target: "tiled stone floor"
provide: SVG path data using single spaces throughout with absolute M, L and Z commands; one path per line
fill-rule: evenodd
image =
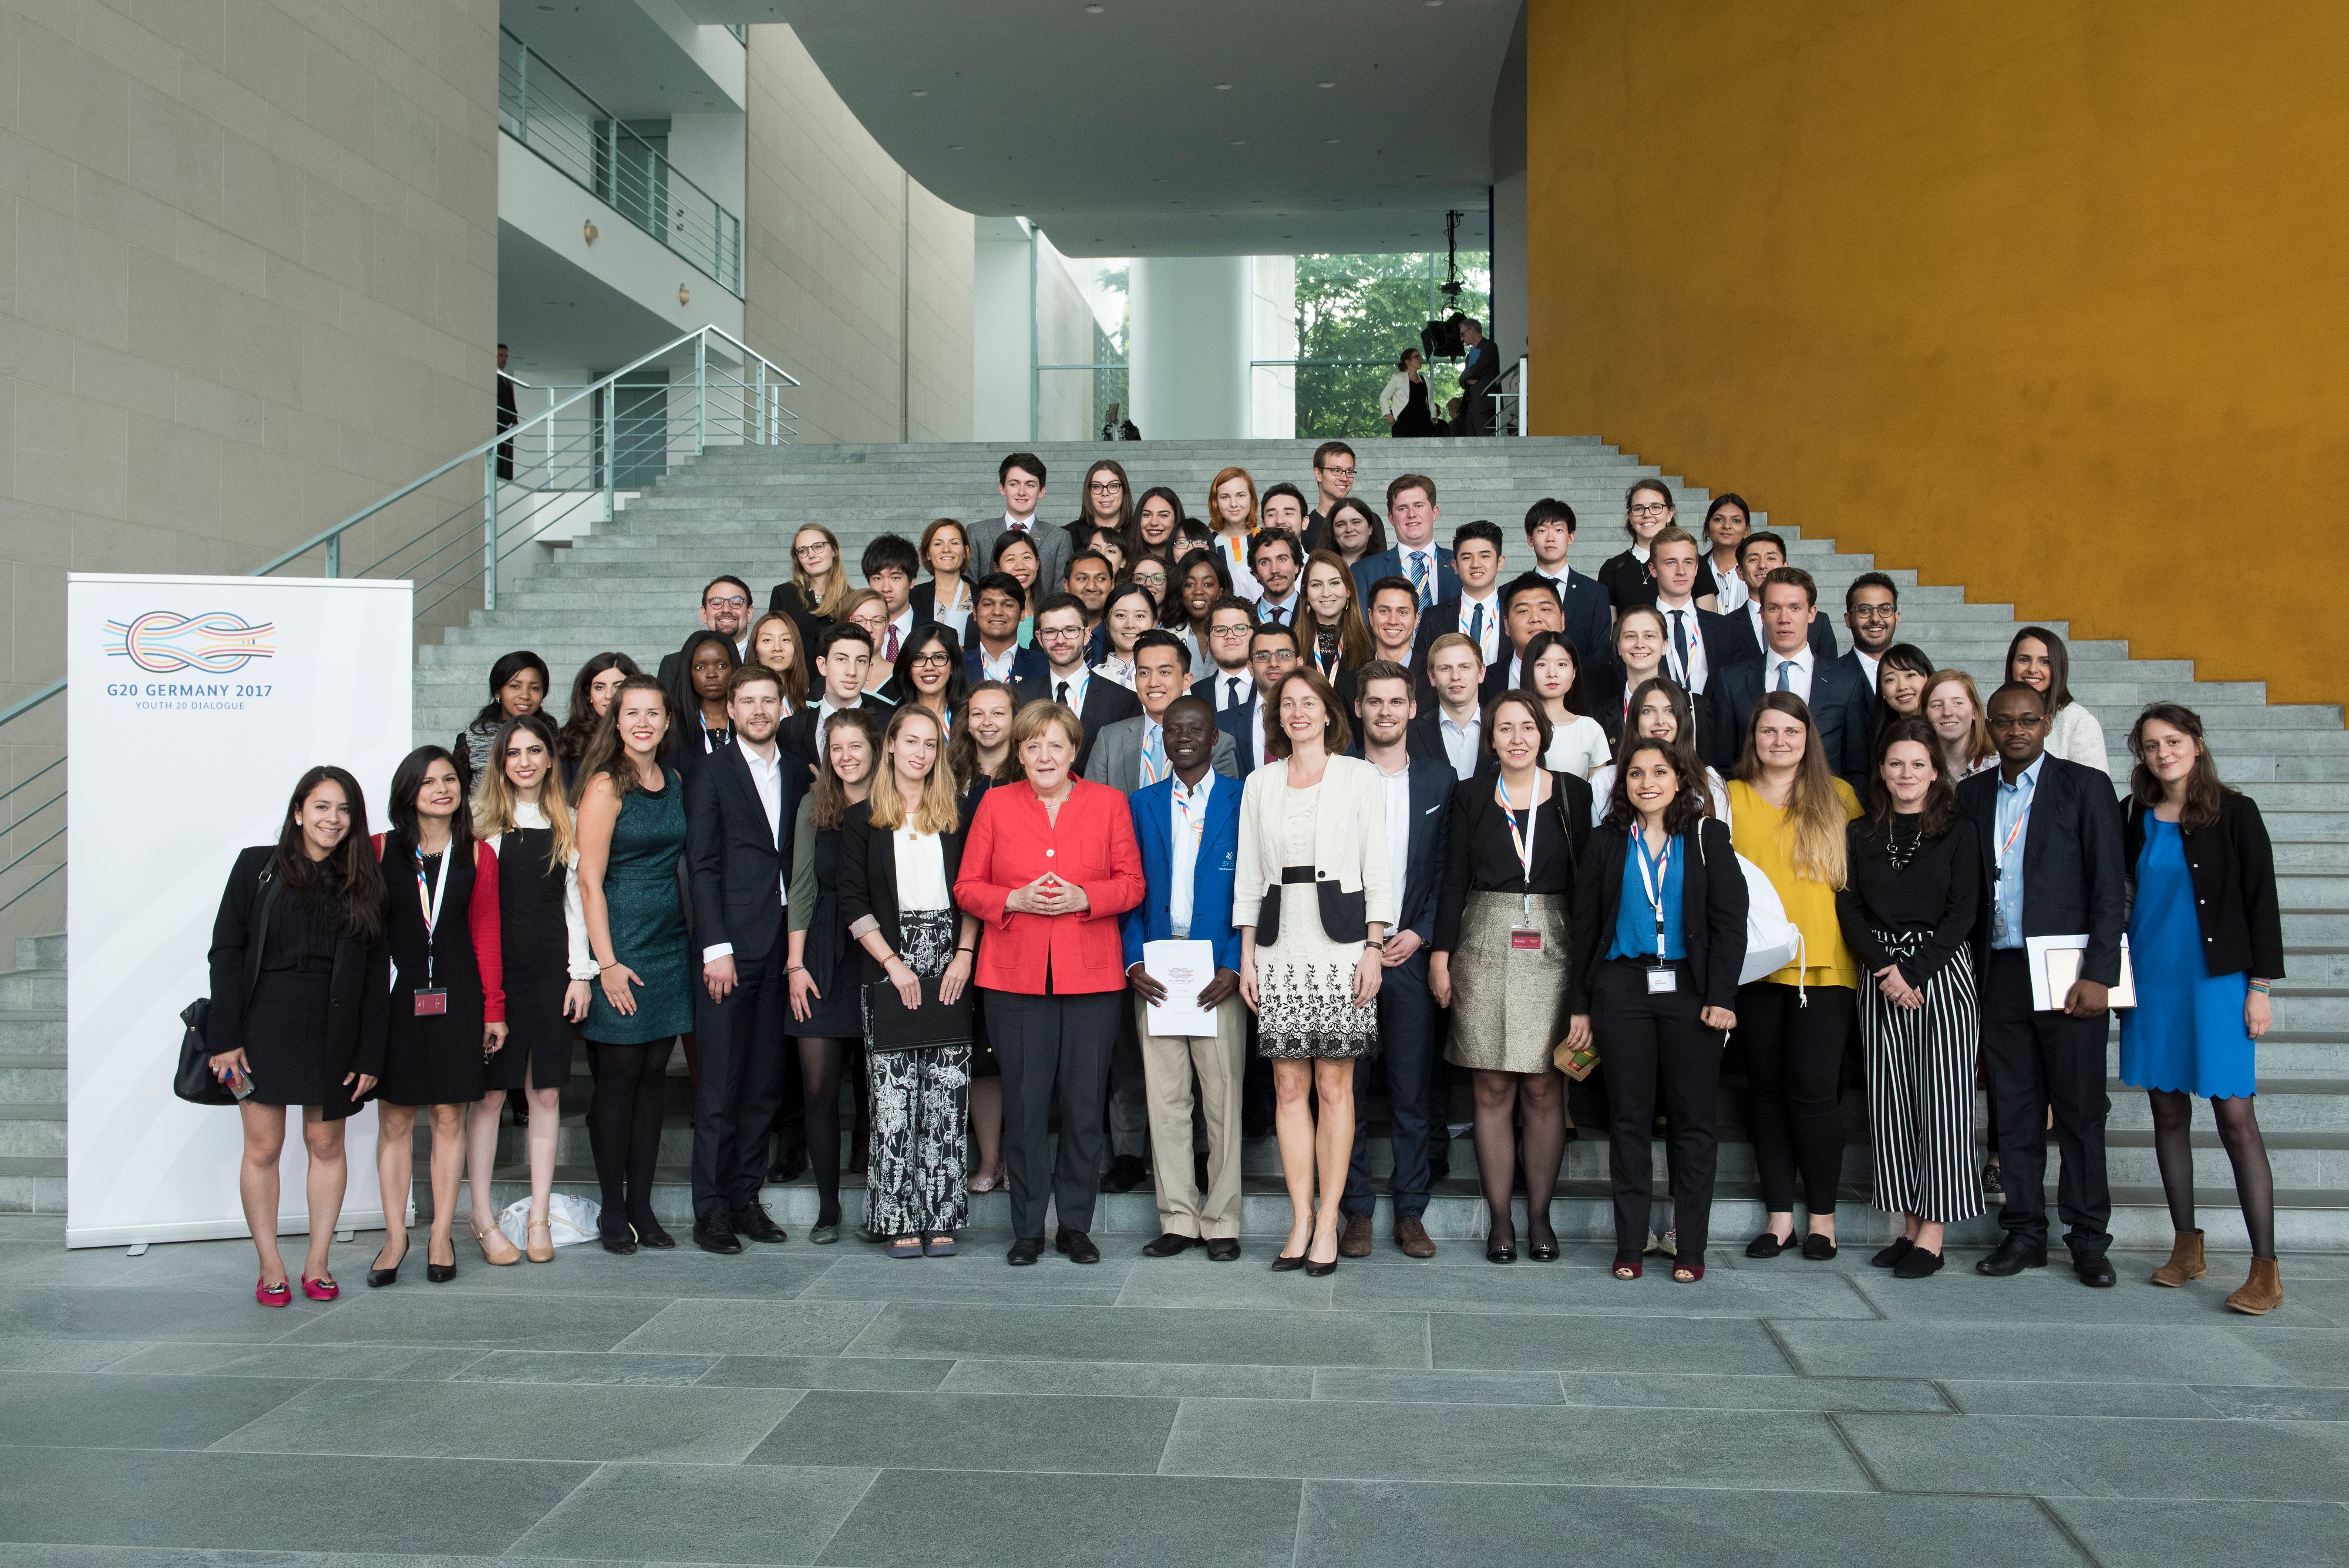
M 2090 1293 L 2060 1269 L 1993 1282 L 1956 1266 L 1930 1282 L 1896 1282 L 1852 1252 L 1828 1265 L 1716 1254 L 1701 1286 L 1611 1281 L 1600 1249 L 1573 1245 L 1560 1263 L 1494 1268 L 1463 1242 L 1417 1264 L 1386 1248 L 1320 1282 L 1268 1272 L 1272 1245 L 1252 1237 L 1240 1264 L 1142 1260 L 1122 1236 L 1102 1265 L 1008 1271 L 993 1237 L 950 1261 L 891 1262 L 858 1245 L 761 1247 L 739 1259 L 566 1249 L 555 1265 L 491 1270 L 463 1252 L 456 1282 L 428 1286 L 417 1256 L 395 1290 L 363 1288 L 373 1236 L 336 1249 L 346 1299 L 270 1313 L 251 1303 L 251 1251 L 239 1242 L 67 1254 L 54 1219 L 0 1218 L 0 1567 L 147 1568 L 199 1563 L 426 1565 L 491 1560 L 896 1565 L 1627 1563 L 2161 1564 L 2349 1563 L 2349 1257 L 2286 1256 L 2287 1307 L 2261 1322 L 2220 1312 L 2243 1261 L 2217 1260 L 2210 1282 L 2174 1293 L 2142 1283 L 2156 1258 L 2122 1257 L 2120 1289 Z

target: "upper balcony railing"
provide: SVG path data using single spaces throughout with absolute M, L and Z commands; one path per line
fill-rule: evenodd
M 740 219 L 674 167 L 662 151 L 598 103 L 511 32 L 500 29 L 500 110 L 502 129 L 621 215 L 740 298 L 742 293 Z

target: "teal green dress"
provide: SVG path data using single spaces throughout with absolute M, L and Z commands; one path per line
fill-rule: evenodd
M 615 959 L 638 975 L 635 1014 L 624 1017 L 610 1005 L 600 984 L 591 987 L 590 1010 L 582 1032 L 589 1041 L 613 1044 L 652 1044 L 694 1030 L 695 1019 L 688 939 L 678 892 L 678 863 L 686 847 L 687 829 L 681 783 L 675 771 L 664 769 L 664 787 L 657 793 L 637 788 L 625 796 L 615 827 L 603 885 Z

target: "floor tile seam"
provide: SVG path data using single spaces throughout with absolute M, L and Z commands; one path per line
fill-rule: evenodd
M 873 1312 L 841 1347 L 832 1355 L 836 1358 L 846 1358 L 854 1352 L 858 1342 L 873 1331 L 887 1312 L 889 1303 L 874 1303 Z M 862 1358 L 871 1358 L 869 1353 Z
M 1564 1491 L 1673 1492 L 1693 1490 L 1748 1493 L 1756 1491 L 1850 1497 L 1880 1496 L 1879 1490 L 1859 1482 L 1840 1486 L 1773 1484 L 1763 1486 L 1737 1482 L 1701 1480 L 1670 1481 L 1575 1482 L 1466 1477 L 1436 1480 L 1378 1476 L 1188 1470 L 1165 1472 L 1162 1479 L 1190 1480 L 1295 1481 L 1351 1486 L 1518 1489 L 1534 1488 Z M 1973 1496 L 1961 1493 L 1918 1493 L 1923 1496 Z M 1992 1497 L 2010 1494 L 1979 1494 Z
M 875 1489 L 885 1471 L 885 1467 L 874 1467 L 864 1485 L 839 1517 L 838 1521 L 823 1538 L 807 1555 L 807 1562 L 812 1564 L 823 1563 L 833 1541 Z M 851 1467 L 826 1467 L 836 1469 L 847 1469 Z
M 1776 1321 L 1765 1316 L 1754 1320 L 1765 1336 L 1781 1355 L 1790 1374 L 1798 1377 L 1809 1378 L 1811 1374 L 1791 1345 L 1778 1328 Z
M 1889 1490 L 1883 1478 L 1867 1458 L 1839 1418 L 1839 1412 L 1822 1412 L 1823 1418 L 1861 1475 L 1875 1491 L 1883 1492 Z
M 1857 1275 L 1849 1271 L 1836 1271 L 1837 1277 L 1842 1281 L 1847 1290 L 1866 1306 L 1876 1321 L 1892 1321 L 1889 1315 L 1869 1293 L 1862 1288 Z
M 555 1499 L 535 1518 L 523 1524 L 504 1545 L 491 1554 L 500 1558 L 511 1558 L 531 1533 L 567 1506 L 595 1480 L 606 1467 L 606 1462 L 590 1461 L 585 1465 L 586 1472 L 560 1497 Z

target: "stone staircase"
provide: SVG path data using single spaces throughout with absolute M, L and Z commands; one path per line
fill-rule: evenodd
M 0 1211 L 61 1213 L 65 1207 L 67 1153 L 66 1127 L 66 942 L 62 934 L 17 939 L 14 971 L 0 975 Z
M 526 646 L 547 659 L 562 701 L 572 671 L 592 653 L 616 647 L 649 667 L 692 629 L 699 588 L 720 571 L 749 577 L 759 600 L 787 573 L 792 532 L 817 521 L 838 534 L 852 571 L 866 541 L 888 530 L 912 537 L 941 514 L 974 520 L 995 513 L 997 446 L 932 444 L 712 449 L 501 593 L 500 607 L 420 650 L 415 691 L 417 740 L 446 743 L 485 699 L 485 672 L 500 652 Z M 2182 701 L 2201 712 L 2225 778 L 2256 794 L 2276 842 L 2291 976 L 2277 992 L 2278 1030 L 2262 1047 L 2261 1115 L 2277 1171 L 2280 1242 L 2288 1249 L 2349 1249 L 2349 741 L 2338 707 L 2269 704 L 2262 683 L 2197 681 L 2189 660 L 2134 659 L 2119 640 L 2072 641 L 2073 691 L 2104 722 L 2116 782 L 2127 779 L 2126 731 L 2140 706 L 2158 698 Z M 1526 504 L 1544 494 L 1566 499 L 1583 518 L 1572 560 L 1588 573 L 1621 548 L 1621 498 L 1634 479 L 1662 476 L 1673 487 L 1682 524 L 1695 529 L 1711 494 L 1594 438 L 1361 443 L 1357 493 L 1375 500 L 1405 467 L 1436 481 L 1443 516 L 1438 534 L 1481 516 L 1501 524 L 1513 567 L 1525 565 L 1520 522 Z M 1104 454 L 1123 462 L 1136 490 L 1168 483 L 1198 513 L 1212 472 L 1237 460 L 1264 485 L 1286 478 L 1310 494 L 1310 441 L 1162 441 L 1040 445 L 1051 476 L 1044 516 L 1071 517 L 1086 464 Z M 1919 587 L 1913 567 L 1885 565 L 1901 588 L 1901 639 L 1992 683 L 2018 620 L 2009 605 L 1970 603 L 1960 587 Z M 2168 1242 L 2144 1096 L 2115 1083 L 2110 1137 L 2116 1231 L 2124 1246 Z M 1592 1139 L 1569 1145 L 1556 1214 L 1563 1233 L 1609 1233 L 1603 1144 Z M 1740 1139 L 1734 1085 L 1723 1088 L 1724 1137 L 1714 1234 L 1727 1241 L 1759 1227 L 1750 1151 Z M 1838 617 L 1844 586 L 1880 563 L 1757 514 L 1754 521 L 1788 537 L 1793 559 L 1819 579 L 1824 613 Z M 62 1099 L 61 1071 L 44 1084 L 31 1061 L 54 1014 L 0 1011 L 10 1031 L 2 1089 L 24 1080 L 26 1108 Z M 1483 1231 L 1473 1151 L 1463 1137 L 1452 1148 L 1454 1177 L 1427 1215 L 1432 1232 L 1463 1238 Z M 2204 1111 L 2196 1147 L 2213 1245 L 2241 1246 L 2229 1170 Z M 1287 1204 L 1269 1138 L 1248 1149 L 1247 1231 L 1285 1231 Z M 672 1062 L 672 1116 L 663 1152 L 663 1214 L 686 1217 L 684 1064 Z M 1106 1200 L 1098 1228 L 1123 1232 L 1155 1231 L 1148 1187 Z M 561 1157 L 564 1184 L 592 1192 L 592 1171 L 574 1108 Z M 1869 1171 L 1857 1095 L 1851 1096 L 1846 1181 L 1856 1197 Z M 787 1225 L 811 1222 L 814 1192 L 804 1179 L 767 1195 Z M 0 978 L 0 1008 L 36 1009 L 48 982 L 38 973 Z M 520 1194 L 520 1133 L 507 1132 L 499 1201 Z M 1883 1217 L 1849 1207 L 1845 1233 L 1856 1240 L 1878 1233 Z M 10 1145 L 16 1163 L 47 1157 L 37 1125 Z M 32 1202 L 42 1177 L 27 1172 L 0 1184 L 10 1201 Z M 1006 1227 L 1001 1193 L 976 1200 L 979 1226 Z M 1993 1234 L 1986 1216 L 1967 1239 Z M 1381 1106 L 1364 1107 L 1381 1133 Z

